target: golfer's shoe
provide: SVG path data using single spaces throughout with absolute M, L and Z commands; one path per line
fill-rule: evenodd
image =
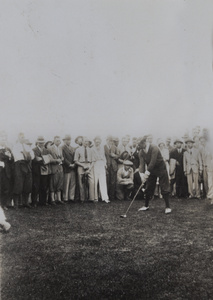
M 9 232 L 9 231 L 11 227 L 10 223 L 9 223 L 5 221 L 4 224 L 2 224 L 4 232 Z
M 165 214 L 167 214 L 171 213 L 172 209 L 171 211 L 171 208 L 166 208 L 165 210 Z
M 110 200 L 106 199 L 108 200 L 102 200 L 106 203 L 110 203 Z
M 149 209 L 149 207 L 144 206 L 139 209 L 137 210 L 140 211 L 145 211 Z
M 210 204 L 213 205 L 213 200 L 211 200 Z

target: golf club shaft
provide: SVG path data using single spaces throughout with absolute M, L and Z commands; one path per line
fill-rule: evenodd
M 132 205 L 140 190 L 141 190 L 145 183 L 142 182 L 142 183 L 138 189 L 134 197 L 133 198 L 133 199 L 130 204 L 128 208 L 127 209 L 126 213 L 125 213 L 126 215 Z

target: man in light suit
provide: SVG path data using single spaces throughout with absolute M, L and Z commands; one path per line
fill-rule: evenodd
M 50 153 L 53 159 L 51 161 L 51 165 L 50 163 L 51 168 L 50 183 L 50 188 L 51 204 L 55 203 L 55 192 L 57 196 L 57 203 L 59 204 L 63 204 L 63 203 L 61 199 L 61 193 L 63 189 L 63 168 L 62 164 L 64 159 L 63 157 L 62 150 L 59 146 L 61 143 L 60 137 L 55 135 L 54 139 L 53 144 L 50 148 Z
M 201 156 L 199 150 L 193 147 L 194 142 L 193 140 L 189 138 L 185 143 L 186 143 L 187 149 L 184 153 L 183 161 L 184 173 L 187 177 L 188 187 L 189 194 L 190 194 L 189 198 L 191 198 L 194 196 L 193 189 L 193 184 L 194 182 L 195 194 L 195 198 L 200 198 L 199 176 L 199 173 L 201 176 L 202 172 L 202 163 Z
M 110 200 L 114 200 L 115 198 L 116 179 L 118 167 L 117 160 L 119 156 L 119 154 L 117 148 L 114 144 L 113 142 L 113 138 L 110 136 L 108 136 L 106 142 L 107 142 L 104 148 L 107 164 L 107 186 L 109 198 Z
M 74 153 L 75 151 L 73 147 L 71 147 L 71 136 L 66 134 L 63 140 L 64 144 L 62 147 L 62 151 L 64 159 L 63 168 L 64 172 L 64 176 L 63 195 L 63 201 L 67 202 L 68 200 L 74 202 L 75 195 L 76 179 L 75 167 L 74 158 Z

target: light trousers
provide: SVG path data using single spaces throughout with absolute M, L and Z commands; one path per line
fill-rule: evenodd
M 190 195 L 193 196 L 194 193 L 193 188 L 193 184 L 194 182 L 195 196 L 196 197 L 200 198 L 200 188 L 198 180 L 199 176 L 199 173 L 194 173 L 191 169 L 190 174 L 187 174 L 187 176 L 188 190 Z
M 94 163 L 94 172 L 95 190 L 95 200 L 98 200 L 98 184 L 99 182 L 99 187 L 102 200 L 107 200 L 109 199 L 107 191 L 106 174 L 105 166 L 105 162 L 101 160 L 99 160 Z
M 63 200 L 67 201 L 68 200 L 74 200 L 75 196 L 76 179 L 76 175 L 75 170 L 72 170 L 68 173 L 64 173 L 63 193 Z
M 207 196 L 209 199 L 213 199 L 213 173 L 212 171 L 208 171 L 210 172 L 207 172 L 208 178 L 208 192 Z

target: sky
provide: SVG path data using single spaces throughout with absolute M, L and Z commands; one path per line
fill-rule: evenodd
M 156 138 L 170 135 L 181 137 L 187 129 L 191 130 L 196 125 L 209 128 L 213 127 L 213 77 L 212 66 L 213 52 L 212 48 L 213 30 L 213 0 L 207 0 L 66 0 L 21 0 L 3 0 L 0 4 L 0 105 L 1 109 L 0 128 L 8 133 L 8 139 L 15 140 L 19 132 L 24 132 L 32 141 L 39 135 L 43 135 L 47 139 L 52 139 L 56 135 L 71 134 L 73 139 L 78 135 L 87 135 L 90 139 L 97 135 L 105 136 L 109 134 L 120 136 L 127 134 L 134 136 L 141 136 L 152 132 Z

